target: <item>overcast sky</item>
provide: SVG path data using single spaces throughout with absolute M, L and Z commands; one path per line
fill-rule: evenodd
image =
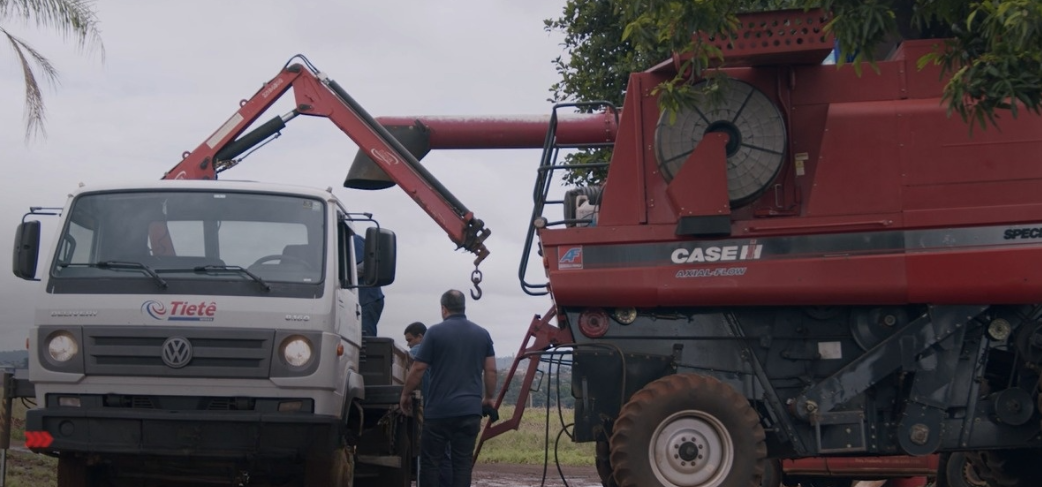
M 544 32 L 543 19 L 559 16 L 565 0 L 344 1 L 196 0 L 145 2 L 138 0 L 100 0 L 97 4 L 105 50 L 104 62 L 98 54 L 83 54 L 50 31 L 4 24 L 49 58 L 62 73 L 60 87 L 46 90 L 47 137 L 24 143 L 23 76 L 13 51 L 0 48 L 0 159 L 5 175 L 0 193 L 0 244 L 10 253 L 14 230 L 29 206 L 61 206 L 76 185 L 157 179 L 214 131 L 294 54 L 303 53 L 374 115 L 549 115 L 548 87 L 558 79 L 550 61 L 562 53 L 560 36 Z M 458 251 L 441 229 L 397 187 L 373 193 L 341 187 L 356 146 L 326 119 L 294 119 L 279 138 L 224 174 L 225 178 L 289 183 L 324 188 L 330 185 L 351 211 L 368 211 L 399 236 L 398 281 L 385 289 L 387 300 L 379 334 L 400 340 L 405 325 L 417 319 L 430 324 L 440 320 L 438 298 L 448 288 L 469 289 L 473 255 Z M 540 153 L 537 149 L 494 151 L 434 151 L 424 159 L 425 166 L 493 231 L 487 243 L 493 253 L 483 266 L 485 297 L 468 303 L 468 316 L 491 331 L 499 356 L 515 354 L 532 316 L 549 310 L 549 298 L 526 296 L 518 286 L 517 269 L 531 206 L 531 190 Z M 38 284 L 23 281 L 1 271 L 0 350 L 24 347 Z M 290 110 L 280 104 L 261 121 Z

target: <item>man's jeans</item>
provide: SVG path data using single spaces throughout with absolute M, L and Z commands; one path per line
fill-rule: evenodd
M 477 415 L 424 420 L 421 443 L 421 466 L 418 487 L 471 487 L 472 459 L 476 441 L 481 425 L 481 417 Z M 446 445 L 450 445 L 453 477 L 452 486 L 439 485 L 439 473 L 441 462 L 445 460 Z
M 362 334 L 366 336 L 377 336 L 377 324 L 382 314 L 384 306 L 384 300 L 380 299 L 361 306 L 362 316 L 361 315 Z

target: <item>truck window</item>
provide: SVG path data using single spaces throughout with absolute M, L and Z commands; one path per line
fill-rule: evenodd
M 338 248 L 337 257 L 338 277 L 342 288 L 354 287 L 357 281 L 355 258 L 355 254 L 352 249 L 354 233 L 346 222 L 346 216 L 338 213 Z
M 268 281 L 278 282 L 317 283 L 322 281 L 325 245 L 325 202 L 298 196 L 237 192 L 187 191 L 154 191 L 147 192 L 83 194 L 74 203 L 69 222 L 62 235 L 52 274 L 56 278 L 66 277 L 143 278 L 140 270 L 106 267 L 105 262 L 130 262 L 147 266 L 166 279 L 198 279 L 240 281 L 248 278 L 236 272 L 201 272 L 197 269 L 204 266 L 242 267 Z
M 75 222 L 72 222 L 69 226 L 69 231 L 66 233 L 61 241 L 57 259 L 62 263 L 88 261 L 90 258 L 90 253 L 94 236 L 94 231 Z

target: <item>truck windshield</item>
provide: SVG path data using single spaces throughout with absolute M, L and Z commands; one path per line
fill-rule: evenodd
M 238 280 L 266 287 L 272 282 L 321 283 L 323 276 L 325 229 L 325 204 L 321 200 L 303 197 L 260 193 L 196 191 L 153 191 L 149 192 L 95 193 L 79 196 L 71 207 L 69 220 L 63 231 L 52 271 L 54 278 L 154 279 L 159 284 L 171 280 Z

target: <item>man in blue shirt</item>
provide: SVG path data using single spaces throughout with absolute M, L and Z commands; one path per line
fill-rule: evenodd
M 362 316 L 362 334 L 369 336 L 376 336 L 377 332 L 377 324 L 381 316 L 384 305 L 384 295 L 380 287 L 358 287 L 358 293 L 359 305 L 361 306 Z M 359 279 L 362 278 L 361 268 L 364 258 L 364 253 L 365 239 L 356 233 L 353 238 L 356 263 L 359 267 Z
M 401 395 L 400 406 L 404 412 L 411 415 L 411 395 L 421 384 L 424 373 L 430 369 L 429 396 L 424 398 L 424 420 L 421 441 L 421 467 L 418 487 L 439 487 L 438 471 L 447 445 L 452 449 L 453 485 L 444 487 L 469 487 L 471 483 L 472 465 L 471 459 L 481 424 L 482 408 L 493 406 L 497 378 L 493 343 L 488 331 L 465 318 L 465 296 L 459 290 L 449 290 L 441 296 L 441 310 L 444 321 L 428 328 L 423 340 L 423 344 L 409 372 Z

